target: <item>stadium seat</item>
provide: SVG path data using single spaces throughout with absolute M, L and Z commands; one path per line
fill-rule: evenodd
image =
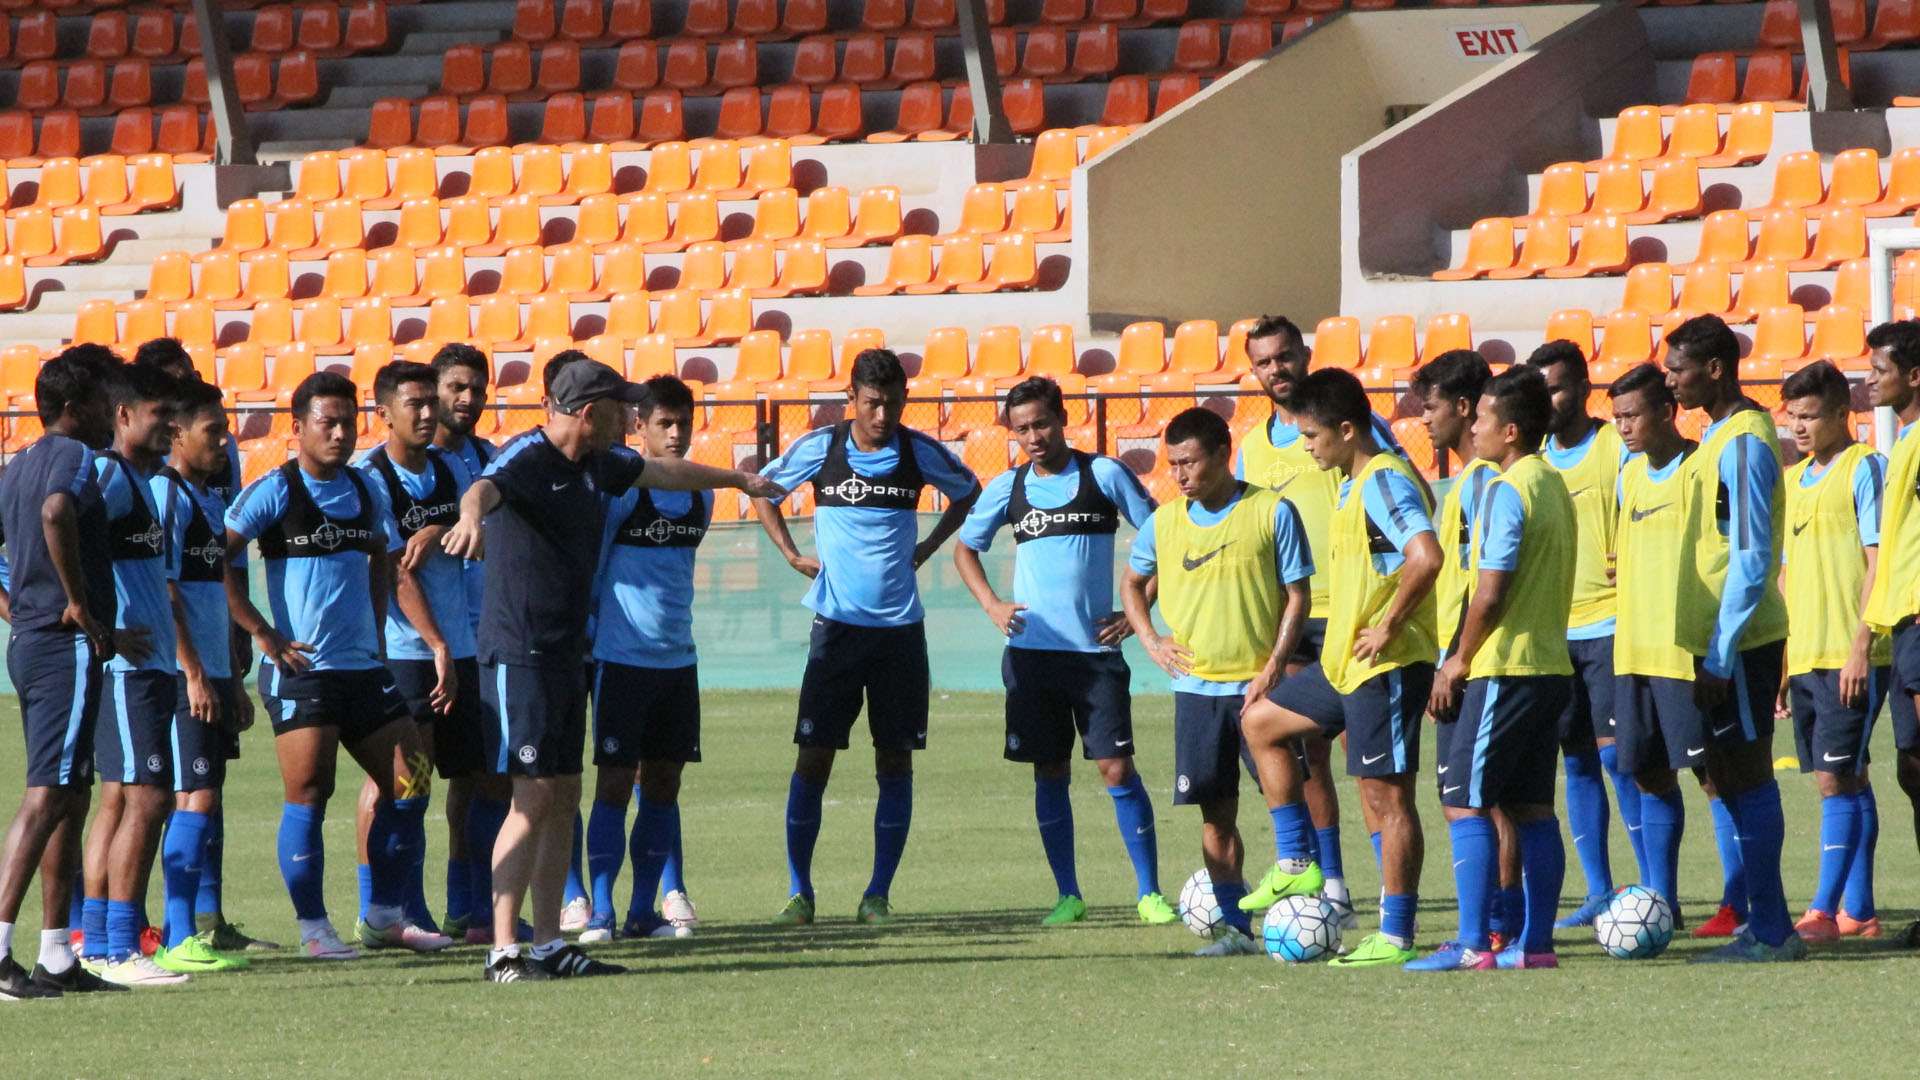
M 1845 261 L 1865 257 L 1867 253 L 1866 217 L 1857 206 L 1837 205 L 1823 210 L 1817 220 L 1817 229 L 1807 257 L 1789 262 L 1789 268 L 1794 271 L 1832 270 Z
M 1236 19 L 1229 24 L 1225 64 L 1230 68 L 1253 61 L 1272 51 L 1274 45 L 1271 20 L 1263 18 L 1243 18 Z
M 328 54 L 339 51 L 343 38 L 343 28 L 338 7 L 331 3 L 302 5 L 300 9 L 295 44 L 298 49 L 317 54 Z
M 684 103 L 680 91 L 670 89 L 646 94 L 642 101 L 641 113 L 634 132 L 635 140 L 643 144 L 652 144 L 684 138 Z M 757 114 L 757 92 L 752 92 L 756 99 L 754 106 Z
M 279 53 L 289 51 L 294 47 L 297 13 L 291 4 L 285 5 L 269 5 L 258 10 L 254 15 L 248 51 L 259 53 Z
M 1763 7 L 1757 44 L 1763 47 L 1798 50 L 1801 46 L 1801 30 L 1796 0 L 1767 0 Z M 1833 39 L 1838 44 L 1848 44 L 1866 36 L 1866 0 L 1828 0 L 1827 6 L 1831 14 Z
M 1823 205 L 1864 207 L 1878 202 L 1883 195 L 1880 155 L 1873 148 L 1855 148 L 1842 151 L 1833 157 L 1827 192 Z
M 1595 365 L 1611 365 L 1625 369 L 1647 361 L 1653 357 L 1651 321 L 1644 311 L 1618 310 L 1607 316 Z
M 516 0 L 512 32 L 514 38 L 524 41 L 543 41 L 553 38 L 557 30 L 557 13 L 554 0 Z
M 54 12 L 47 10 L 37 10 L 26 14 L 14 21 L 13 28 L 14 33 L 12 55 L 17 61 L 28 62 L 52 58 L 58 51 L 57 24 Z
M 1666 150 L 1666 141 L 1662 125 L 1661 110 L 1655 106 L 1634 106 L 1622 111 L 1615 120 L 1610 148 L 1607 156 L 1588 164 L 1597 170 L 1605 161 L 1638 161 L 1660 157 Z
M 855 33 L 845 38 L 839 80 L 863 86 L 884 83 L 887 78 L 886 51 L 886 37 L 873 33 Z
M 1741 101 L 1766 101 L 1774 103 L 1776 111 L 1796 111 L 1804 108 L 1802 101 L 1794 97 L 1793 54 L 1784 50 L 1762 50 L 1747 57 L 1746 73 L 1742 84 Z
M 1515 249 L 1512 220 L 1505 218 L 1487 218 L 1475 222 L 1470 230 L 1466 251 L 1460 267 L 1437 270 L 1430 276 L 1439 281 L 1463 281 L 1483 277 L 1491 271 L 1511 268 L 1515 261 Z M 1580 181 L 1584 190 L 1584 172 Z
M 1830 361 L 1847 371 L 1866 371 L 1869 352 L 1865 336 L 1866 315 L 1862 309 L 1836 303 L 1822 308 L 1815 316 L 1812 337 L 1807 352 L 1809 359 Z
M 924 283 L 904 285 L 899 291 L 907 295 L 935 295 L 951 291 L 957 286 L 980 282 L 985 274 L 984 250 L 979 237 L 970 235 L 956 235 L 943 238 L 932 278 Z
M 1719 210 L 1709 214 L 1702 225 L 1695 261 L 1708 262 L 1745 263 L 1752 252 L 1752 238 L 1750 233 L 1748 216 L 1743 210 Z
M 1788 153 L 1778 159 L 1774 171 L 1771 197 L 1760 208 L 1792 208 L 1803 209 L 1819 205 L 1826 195 L 1819 152 L 1809 150 Z
M 724 89 L 739 86 L 754 86 L 758 79 L 758 52 L 754 42 L 745 38 L 731 38 L 719 42 L 716 48 L 711 76 L 712 87 Z
M 1755 237 L 1751 258 L 1757 262 L 1772 261 L 1791 262 L 1807 258 L 1809 244 L 1806 215 L 1800 209 L 1777 207 L 1761 212 L 1759 230 Z
M 1176 39 L 1173 66 L 1175 70 L 1209 74 L 1220 67 L 1221 57 L 1220 22 L 1214 19 L 1200 19 L 1187 22 L 1181 26 Z
M 1769 308 L 1759 312 L 1753 335 L 1752 347 L 1741 366 L 1797 361 L 1806 355 L 1806 333 L 1804 312 L 1799 305 L 1787 304 Z
M 1321 320 L 1316 326 L 1312 346 L 1311 364 L 1315 368 L 1327 367 L 1349 370 L 1357 369 L 1362 361 L 1360 324 L 1358 319 L 1345 316 L 1330 316 Z
M 1009 232 L 991 238 L 992 254 L 982 279 L 975 283 L 963 283 L 956 286 L 955 291 L 962 294 L 1032 289 L 1038 282 L 1036 254 L 1031 234 L 1020 232 Z
M 1736 59 L 1732 52 L 1712 52 L 1696 55 L 1692 62 L 1685 98 L 1687 104 L 1709 104 L 1717 106 L 1729 105 L 1741 99 L 1738 91 Z
M 1513 266 L 1487 271 L 1485 276 L 1492 280 L 1517 280 L 1538 275 L 1549 269 L 1566 266 L 1572 258 L 1571 234 L 1567 220 L 1559 218 L 1545 218 L 1532 223 L 1526 230 Z
M 1703 167 L 1724 167 L 1751 164 L 1764 159 L 1771 150 L 1774 108 L 1770 102 L 1754 102 L 1740 105 L 1733 110 L 1723 142 L 1721 152 L 1700 159 L 1699 164 Z
M 1912 0 L 1880 0 L 1875 4 L 1872 29 L 1866 37 L 1850 46 L 1855 52 L 1906 45 L 1920 39 L 1920 4 Z
M 1591 360 L 1594 355 L 1594 320 L 1591 312 L 1582 308 L 1558 310 L 1549 316 L 1543 336 L 1545 342 L 1565 340 L 1571 342 L 1578 347 L 1583 357 Z
M 1678 322 L 1698 315 L 1711 314 L 1733 322 L 1734 310 L 1732 284 L 1728 263 L 1697 263 L 1687 268 L 1681 282 L 1679 296 L 1673 306 L 1671 321 Z
M 730 12 L 727 0 L 690 0 L 686 7 L 682 33 L 696 37 L 710 37 L 725 34 L 730 27 Z

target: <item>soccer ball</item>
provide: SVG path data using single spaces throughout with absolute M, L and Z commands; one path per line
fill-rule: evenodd
M 1203 938 L 1212 938 L 1216 929 L 1223 921 L 1223 912 L 1215 897 L 1213 885 L 1208 871 L 1203 868 L 1194 873 L 1182 887 L 1179 899 L 1179 911 L 1186 926 L 1195 934 Z
M 1659 955 L 1669 946 L 1673 935 L 1673 917 L 1671 909 L 1664 899 L 1649 888 L 1636 884 L 1617 889 L 1606 907 L 1594 920 L 1596 940 L 1607 954 L 1618 959 L 1646 959 Z
M 1338 950 L 1341 934 L 1340 917 L 1334 906 L 1321 897 L 1296 895 L 1282 898 L 1266 914 L 1263 931 L 1265 949 L 1274 960 L 1290 963 L 1305 963 L 1321 960 Z

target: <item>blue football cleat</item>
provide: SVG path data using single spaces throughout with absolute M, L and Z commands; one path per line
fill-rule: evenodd
M 1456 942 L 1449 941 L 1428 955 L 1409 961 L 1403 966 L 1403 970 L 1424 972 L 1431 971 L 1488 970 L 1496 968 L 1495 954 L 1490 951 L 1477 950 Z
M 1561 918 L 1554 923 L 1555 929 L 1568 929 L 1592 926 L 1599 914 L 1605 910 L 1612 898 L 1611 893 L 1587 897 L 1580 907 L 1570 914 Z

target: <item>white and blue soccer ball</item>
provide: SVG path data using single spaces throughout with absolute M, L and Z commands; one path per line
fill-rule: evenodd
M 1181 889 L 1179 899 L 1179 912 L 1186 926 L 1195 934 L 1203 938 L 1211 939 L 1223 921 L 1223 912 L 1216 898 L 1209 872 L 1202 868 L 1189 877 Z
M 1636 884 L 1623 887 L 1615 892 L 1606 907 L 1595 919 L 1594 928 L 1597 942 L 1608 955 L 1617 959 L 1635 960 L 1652 958 L 1662 953 L 1672 941 L 1674 924 L 1672 910 L 1665 900 L 1650 888 Z
M 1341 916 L 1331 903 L 1319 896 L 1294 895 L 1282 898 L 1268 910 L 1262 927 L 1265 951 L 1275 960 L 1290 963 L 1305 963 L 1318 961 L 1333 955 L 1339 947 L 1341 932 Z

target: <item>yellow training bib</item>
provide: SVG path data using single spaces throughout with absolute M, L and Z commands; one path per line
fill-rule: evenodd
M 1159 607 L 1175 639 L 1193 653 L 1192 674 L 1214 683 L 1252 680 L 1265 666 L 1273 651 L 1285 597 L 1276 569 L 1274 521 L 1279 498 L 1273 491 L 1248 483 L 1224 519 L 1209 527 L 1196 524 L 1189 518 L 1187 497 L 1176 498 L 1158 508 L 1153 519 Z
M 1435 602 L 1431 590 L 1421 600 L 1398 634 L 1371 663 L 1354 659 L 1351 650 L 1360 630 L 1374 624 L 1390 605 L 1400 583 L 1400 570 L 1382 574 L 1375 566 L 1372 556 L 1394 552 L 1392 545 L 1370 525 L 1364 506 L 1364 486 L 1382 481 L 1384 471 L 1398 472 L 1416 487 L 1429 514 L 1432 508 L 1426 490 L 1409 465 L 1395 454 L 1377 452 L 1353 478 L 1343 502 L 1336 504 L 1330 521 L 1327 566 L 1330 594 L 1327 629 L 1322 657 L 1323 671 L 1332 688 L 1343 694 L 1351 693 L 1375 675 L 1415 663 L 1433 663 L 1437 655 Z
M 1577 527 L 1574 504 L 1559 473 L 1536 453 L 1521 459 L 1493 480 L 1482 500 L 1492 499 L 1501 488 L 1512 489 L 1520 498 L 1523 516 L 1521 540 L 1504 607 L 1497 623 L 1475 654 L 1469 668 L 1469 677 L 1572 675 L 1566 635 L 1575 579 Z M 1476 532 L 1472 570 L 1477 582 L 1484 536 Z
M 1241 448 L 1244 480 L 1269 489 L 1292 503 L 1299 517 L 1316 570 L 1311 579 L 1312 609 L 1316 618 L 1324 615 L 1328 605 L 1328 572 L 1322 561 L 1328 545 L 1328 528 L 1337 495 L 1338 481 L 1332 471 L 1320 469 L 1306 448 L 1304 440 L 1298 438 L 1282 448 L 1272 445 L 1268 423 L 1263 422 L 1245 434 Z
M 1602 422 L 1593 434 L 1583 458 L 1570 466 L 1558 470 L 1574 506 L 1576 529 L 1576 550 L 1573 597 L 1568 626 L 1577 628 L 1601 622 L 1615 614 L 1615 587 L 1606 573 L 1615 550 L 1617 517 L 1616 488 L 1621 466 L 1622 444 L 1614 425 Z
M 1880 556 L 1877 578 L 1863 617 L 1879 632 L 1888 632 L 1900 622 L 1920 612 L 1920 513 L 1915 512 L 1916 499 L 1920 497 L 1920 424 L 1902 434 L 1894 445 L 1883 489 Z
M 1663 480 L 1651 477 L 1645 454 L 1635 455 L 1622 467 L 1616 537 L 1616 631 L 1613 656 L 1615 673 L 1688 679 L 1694 678 L 1693 656 L 1675 643 L 1676 591 L 1685 553 L 1683 492 L 1687 450 L 1683 450 L 1679 461 L 1669 463 L 1671 470 Z
M 1719 473 L 1720 454 L 1738 437 L 1749 434 L 1759 439 L 1777 471 L 1782 460 L 1774 420 L 1770 412 L 1756 407 L 1736 410 L 1705 440 L 1684 466 L 1686 526 L 1682 544 L 1692 557 L 1683 567 L 1678 594 L 1677 643 L 1696 656 L 1704 656 L 1716 622 L 1729 566 L 1731 544 L 1728 536 L 1722 535 L 1716 521 L 1723 489 Z M 1787 635 L 1787 613 L 1775 573 L 1767 573 L 1761 599 L 1735 647 L 1741 651 L 1784 639 Z M 1778 567 L 1784 529 L 1784 500 L 1777 493 L 1771 504 L 1772 543 L 1768 567 Z
M 1784 547 L 1785 596 L 1790 630 L 1787 642 L 1787 675 L 1797 675 L 1817 670 L 1842 668 L 1851 654 L 1853 640 L 1861 621 L 1861 588 L 1867 569 L 1855 504 L 1852 479 L 1862 460 L 1880 457 L 1867 446 L 1855 442 L 1836 454 L 1822 473 L 1809 484 L 1803 484 L 1813 459 L 1799 461 L 1785 473 L 1787 535 Z M 1871 663 L 1882 666 L 1890 661 L 1890 640 L 1882 634 L 1875 639 L 1870 653 Z
M 1498 474 L 1498 469 L 1485 459 L 1475 458 L 1467 463 L 1441 500 L 1436 534 L 1441 546 L 1443 562 L 1434 590 L 1437 617 L 1436 634 L 1443 650 L 1450 648 L 1459 630 L 1473 579 L 1471 565 L 1471 531 L 1475 522 L 1468 520 L 1463 506 L 1470 501 L 1478 506 L 1489 484 Z M 1469 491 L 1474 496 L 1471 500 L 1464 498 Z

